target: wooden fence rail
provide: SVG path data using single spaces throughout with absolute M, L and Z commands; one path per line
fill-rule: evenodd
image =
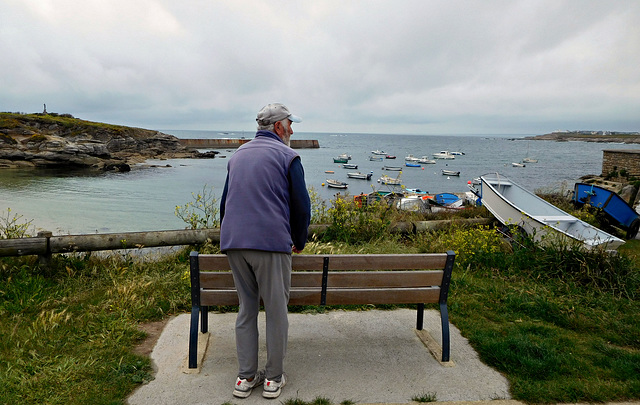
M 213 229 L 152 231 L 144 232 L 74 235 L 53 236 L 51 232 L 39 232 L 36 237 L 9 239 L 0 239 L 0 257 L 36 255 L 46 258 L 59 253 L 82 252 L 170 246 L 193 245 L 204 243 L 208 240 L 218 243 L 220 239 L 220 232 L 218 228 Z M 418 232 L 428 230 L 437 229 L 452 221 L 446 220 L 424 221 L 397 223 L 391 227 L 393 232 Z M 472 224 L 487 224 L 491 220 L 487 218 L 475 218 L 464 220 L 456 220 L 461 223 Z M 312 225 L 308 228 L 310 234 L 318 233 L 326 229 L 327 225 Z

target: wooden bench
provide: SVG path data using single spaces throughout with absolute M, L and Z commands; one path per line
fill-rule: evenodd
M 345 255 L 293 255 L 290 297 L 289 305 L 348 305 L 371 304 L 417 304 L 416 330 L 423 330 L 424 303 L 439 303 L 441 319 L 442 339 L 442 362 L 450 362 L 450 344 L 447 299 L 455 255 L 452 250 L 446 253 L 424 254 L 367 254 Z M 222 254 L 200 254 L 194 251 L 190 257 L 190 273 L 192 304 L 189 341 L 188 368 L 197 369 L 198 323 L 202 333 L 208 333 L 208 306 L 238 305 L 238 300 L 227 256 Z

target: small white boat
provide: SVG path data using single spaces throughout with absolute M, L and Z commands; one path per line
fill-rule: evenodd
M 350 160 L 352 159 L 352 156 L 346 153 L 343 153 L 338 155 L 338 158 Z
M 326 182 L 327 186 L 333 188 L 346 189 L 348 185 L 347 183 L 338 180 L 332 179 L 327 179 Z
M 386 155 L 386 153 L 384 151 L 380 150 L 375 150 L 371 151 L 372 154 L 377 155 Z
M 525 164 L 514 162 L 512 162 L 512 166 L 515 167 L 525 167 Z
M 402 169 L 402 167 L 400 166 L 386 166 L 386 165 L 382 167 L 382 170 L 395 171 L 401 171 Z
M 527 144 L 527 158 L 526 156 L 523 160 L 523 163 L 538 163 L 538 160 L 534 158 L 531 158 L 529 154 L 529 144 Z
M 481 198 L 481 202 L 503 225 L 514 225 L 519 227 L 539 242 L 550 243 L 559 239 L 581 242 L 587 249 L 601 246 L 612 250 L 623 244 L 623 240 L 607 233 L 567 213 L 515 183 L 506 177 L 497 173 L 492 173 L 480 176 L 481 182 L 480 190 L 470 189 Z
M 385 175 L 382 175 L 378 180 L 381 184 L 392 185 L 401 185 L 402 181 L 398 178 L 393 178 L 389 176 Z
M 426 200 L 424 196 L 416 195 L 411 195 L 404 197 L 400 198 L 396 203 L 396 207 L 400 210 L 415 212 L 430 212 L 430 207 Z
M 449 152 L 453 155 L 465 155 L 465 153 L 464 152 L 456 151 L 452 151 L 454 152 Z
M 346 163 L 342 165 L 344 167 L 342 168 L 349 169 L 357 169 L 358 167 L 358 165 L 354 164 L 350 164 Z
M 362 173 L 358 171 L 356 172 L 351 172 L 347 173 L 347 176 L 350 178 L 368 180 L 370 180 L 372 176 L 373 172 L 367 173 Z
M 430 159 L 426 156 L 423 156 L 416 161 L 420 164 L 436 164 L 436 161 L 432 159 Z
M 411 162 L 415 162 L 418 161 L 418 158 L 414 157 L 413 154 L 409 154 L 409 155 L 405 157 L 405 161 Z
M 443 175 L 452 176 L 460 176 L 460 171 L 446 170 L 448 169 L 441 169 Z
M 371 161 L 382 161 L 383 159 L 383 157 L 381 156 L 370 156 L 369 159 Z
M 438 153 L 434 153 L 432 156 L 437 159 L 445 159 L 450 160 L 455 159 L 455 156 L 448 151 L 441 151 Z

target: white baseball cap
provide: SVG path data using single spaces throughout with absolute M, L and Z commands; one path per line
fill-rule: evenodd
M 280 103 L 272 103 L 265 106 L 258 112 L 256 120 L 260 125 L 269 125 L 282 120 L 286 118 L 293 122 L 298 123 L 303 122 L 301 118 L 290 113 L 287 107 Z

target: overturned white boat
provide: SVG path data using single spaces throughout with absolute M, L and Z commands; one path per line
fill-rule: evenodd
M 565 212 L 517 184 L 506 177 L 497 173 L 491 173 L 480 177 L 481 183 L 480 190 L 472 189 L 481 199 L 481 203 L 502 223 L 506 225 L 515 225 L 521 228 L 538 242 L 552 242 L 557 238 L 578 241 L 588 248 L 601 246 L 607 249 L 614 249 L 623 244 L 623 240 L 601 230 Z

